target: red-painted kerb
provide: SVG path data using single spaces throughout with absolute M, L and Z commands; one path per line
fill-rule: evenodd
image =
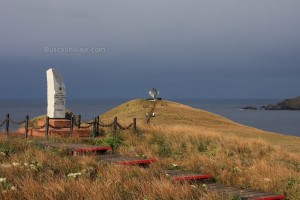
M 280 200 L 285 199 L 285 196 L 283 195 L 277 195 L 279 196 L 265 197 L 253 198 L 253 200 Z
M 124 165 L 128 165 L 143 164 L 147 164 L 157 161 L 154 159 L 148 159 L 144 160 L 140 160 L 130 161 L 124 161 L 118 163 Z
M 178 177 L 174 177 L 175 180 L 178 181 L 195 180 L 200 179 L 208 179 L 214 177 L 210 174 L 204 174 L 202 175 L 186 176 Z
M 112 148 L 110 147 L 93 147 L 89 148 L 80 148 L 75 150 L 75 152 L 79 152 L 92 151 L 103 151 L 112 150 Z

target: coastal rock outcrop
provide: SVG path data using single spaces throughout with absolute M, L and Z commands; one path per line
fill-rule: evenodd
M 254 106 L 244 106 L 246 107 L 242 107 L 241 109 L 246 110 L 257 110 L 258 108 Z
M 292 99 L 286 99 L 283 101 L 277 104 L 271 104 L 267 105 L 265 109 L 268 110 L 300 110 L 300 96 Z

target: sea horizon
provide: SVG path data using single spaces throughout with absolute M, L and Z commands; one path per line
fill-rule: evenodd
M 165 99 L 166 100 L 174 101 L 180 103 L 196 108 L 208 111 L 219 115 L 241 124 L 263 130 L 287 135 L 300 136 L 300 122 L 300 112 L 296 111 L 280 110 L 280 111 L 252 110 L 241 110 L 240 107 L 251 105 L 257 106 L 280 102 L 282 99 L 247 99 L 243 98 L 235 99 L 223 99 L 219 98 L 213 99 L 187 98 Z M 30 119 L 47 113 L 47 100 L 40 98 L 24 99 L 16 98 L 14 99 L 0 99 L 0 122 L 5 119 L 6 114 L 9 113 L 12 118 L 17 121 L 23 119 L 27 115 L 29 115 Z M 90 120 L 95 116 L 100 115 L 113 108 L 132 99 L 126 98 L 106 98 L 108 99 L 100 98 L 69 98 L 66 103 L 66 108 L 72 111 L 76 115 L 81 114 L 84 120 Z M 17 126 L 12 126 L 12 129 L 17 129 Z

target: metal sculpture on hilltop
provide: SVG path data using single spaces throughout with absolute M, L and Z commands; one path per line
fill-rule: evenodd
M 159 94 L 158 90 L 154 88 L 153 88 L 149 91 L 149 95 L 155 100 L 156 100 L 156 98 Z

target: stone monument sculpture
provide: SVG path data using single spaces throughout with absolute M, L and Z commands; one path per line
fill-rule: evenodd
M 155 97 L 157 97 L 159 93 L 157 89 L 153 88 L 149 91 L 149 95 L 155 100 L 158 99 Z
M 66 95 L 66 91 L 64 82 L 61 75 L 60 75 L 56 69 L 55 69 L 49 68 L 46 73 L 47 75 L 47 104 L 48 102 L 47 109 L 47 116 L 50 118 L 64 119 L 65 117 L 65 111 Z
M 60 136 L 64 137 L 74 135 L 80 137 L 90 137 L 90 128 L 83 128 L 79 126 L 74 126 L 74 123 L 71 123 L 71 119 L 66 114 L 66 90 L 64 82 L 61 75 L 59 74 L 57 70 L 51 68 L 46 71 L 47 79 L 47 118 L 40 118 L 38 121 L 38 126 L 42 127 L 45 126 L 45 128 L 37 129 L 32 127 L 28 129 L 29 133 L 33 136 L 44 137 L 48 129 L 48 135 L 52 136 L 53 135 Z M 18 131 L 21 132 L 25 132 L 25 127 L 20 127 Z

